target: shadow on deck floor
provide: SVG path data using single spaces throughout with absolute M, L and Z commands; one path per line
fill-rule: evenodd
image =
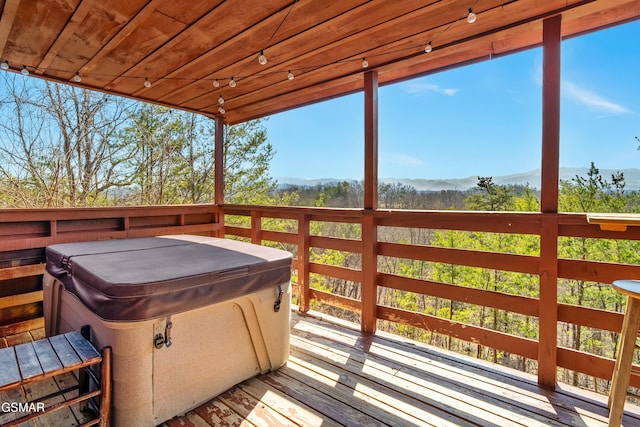
M 294 426 L 454 426 L 506 427 L 511 426 L 570 426 L 575 427 L 606 426 L 608 421 L 606 396 L 561 384 L 554 392 L 539 387 L 534 376 L 383 333 L 370 336 L 360 334 L 359 326 L 321 316 L 304 316 L 292 313 L 290 358 L 285 366 L 274 372 L 245 381 L 181 417 L 165 422 L 163 426 Z M 640 408 L 628 404 L 623 426 L 640 425 Z

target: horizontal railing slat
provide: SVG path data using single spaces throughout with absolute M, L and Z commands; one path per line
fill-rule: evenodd
M 511 254 L 439 247 L 401 244 L 397 243 L 378 242 L 378 254 L 380 255 L 400 258 L 433 262 L 461 265 L 522 273 L 535 274 L 539 274 L 539 257 L 528 255 Z
M 534 298 L 508 294 L 499 292 L 436 282 L 405 277 L 383 273 L 379 273 L 378 278 L 378 285 L 394 289 L 472 304 L 484 306 L 535 317 L 538 316 L 538 299 Z
M 414 312 L 383 306 L 377 306 L 378 318 L 389 321 L 401 323 L 423 329 L 427 331 L 443 334 L 466 341 L 494 348 L 511 353 L 516 354 L 532 359 L 536 359 L 538 345 L 536 341 L 507 334 L 480 327 L 474 326 L 421 313 Z

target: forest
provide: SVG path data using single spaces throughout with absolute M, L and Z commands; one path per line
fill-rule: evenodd
M 379 208 L 384 209 L 438 209 L 488 211 L 539 212 L 539 191 L 528 187 L 495 185 L 491 177 L 478 177 L 477 187 L 468 191 L 419 192 L 401 184 L 379 186 Z M 509 272 L 380 256 L 378 270 L 383 273 L 522 296 L 539 297 L 539 276 Z M 538 330 L 537 318 L 486 307 L 380 287 L 378 294 L 379 304 L 433 315 L 522 337 L 537 338 Z M 625 190 L 625 176 L 619 172 L 609 177 L 602 176 L 595 164 L 591 163 L 587 176 L 576 176 L 559 184 L 559 212 L 640 212 L 639 192 Z M 531 255 L 539 255 L 539 236 L 441 230 L 407 229 L 380 227 L 379 240 L 418 245 Z M 536 372 L 535 361 L 420 329 L 386 322 L 382 328 L 424 342 L 529 372 Z M 558 247 L 559 258 L 605 261 L 633 264 L 640 264 L 640 242 L 560 237 Z M 623 311 L 625 300 L 607 284 L 559 279 L 559 302 L 613 311 Z M 558 345 L 612 358 L 616 356 L 617 334 L 572 324 L 560 323 Z M 305 205 L 339 207 L 352 206 L 362 200 L 362 183 L 337 182 L 333 184 L 308 188 L 287 187 L 285 191 L 298 193 L 298 201 Z M 360 298 L 358 283 L 312 275 L 312 286 L 356 299 Z M 330 250 L 314 251 L 311 258 L 316 262 L 360 269 L 360 255 Z M 558 380 L 579 386 L 606 391 L 607 383 L 561 368 Z M 314 233 L 339 237 L 358 238 L 359 226 L 345 224 L 337 229 L 316 229 Z M 322 307 L 332 314 L 358 322 L 357 315 L 341 309 Z
M 87 207 L 213 203 L 213 155 L 214 122 L 204 117 L 106 95 L 2 73 L 0 84 L 0 125 L 4 136 L 0 145 L 0 208 Z M 363 205 L 362 182 L 339 182 L 313 187 L 279 186 L 268 170 L 275 151 L 260 119 L 242 124 L 225 128 L 225 202 L 243 204 L 330 207 L 358 207 Z M 500 186 L 489 177 L 478 177 L 476 188 L 466 191 L 423 192 L 401 184 L 380 184 L 379 209 L 455 210 L 540 212 L 538 190 L 525 186 Z M 538 298 L 539 276 L 379 256 L 378 271 L 407 277 Z M 537 318 L 470 304 L 379 287 L 378 304 L 434 315 L 523 337 L 537 338 Z M 378 227 L 380 241 L 531 255 L 540 255 L 539 236 L 385 227 Z M 603 177 L 593 162 L 587 175 L 560 182 L 559 207 L 560 212 L 640 212 L 640 193 L 626 190 L 623 173 Z M 414 339 L 526 371 L 536 372 L 535 361 L 415 328 L 385 322 L 379 327 Z M 640 248 L 638 242 L 560 237 L 558 257 L 640 264 Z M 620 312 L 625 300 L 604 284 L 562 279 L 558 284 L 560 302 Z M 560 324 L 559 345 L 613 358 L 617 334 L 568 324 Z M 359 300 L 359 283 L 312 274 L 310 286 Z M 360 254 L 313 248 L 311 255 L 312 262 L 360 269 Z M 311 235 L 360 239 L 360 224 L 311 222 Z M 562 371 L 558 379 L 575 385 L 599 388 L 596 381 L 574 372 Z M 358 315 L 343 309 L 316 305 L 312 307 L 353 321 Z M 275 219 L 262 226 L 281 231 L 292 231 L 290 222 Z M 248 226 L 251 219 L 228 217 L 228 223 Z M 294 246 L 278 244 L 295 253 Z

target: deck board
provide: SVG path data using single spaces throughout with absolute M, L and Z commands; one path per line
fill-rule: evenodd
M 182 417 L 166 422 L 165 426 L 185 425 L 280 426 L 394 425 L 431 426 L 557 426 L 605 427 L 609 418 L 604 395 L 561 384 L 553 391 L 539 387 L 535 376 L 422 344 L 381 332 L 374 335 L 362 335 L 358 326 L 324 316 L 304 316 L 294 313 L 292 317 L 290 358 L 286 365 L 277 371 L 247 380 Z M 623 425 L 640 425 L 640 408 L 627 403 Z
M 306 316 L 292 313 L 290 357 L 286 365 L 277 371 L 247 380 L 185 414 L 163 423 L 163 427 L 186 426 L 200 427 L 211 426 L 309 426 L 335 427 L 340 426 L 508 426 L 605 427 L 608 421 L 607 396 L 560 383 L 554 391 L 539 387 L 535 376 L 419 343 L 383 332 L 364 336 L 357 325 L 320 315 Z M 640 425 L 640 407 L 626 404 L 623 425 Z M 41 337 L 36 333 L 5 337 L 9 345 L 22 344 Z M 70 412 L 56 415 L 55 422 L 75 424 L 75 416 L 81 418 L 81 414 Z M 46 386 L 62 388 L 77 382 L 72 374 Z M 33 398 L 43 390 L 33 390 L 27 387 L 23 392 Z M 0 400 L 15 400 L 21 396 L 0 395 Z M 0 419 L 5 421 L 15 414 L 4 414 Z

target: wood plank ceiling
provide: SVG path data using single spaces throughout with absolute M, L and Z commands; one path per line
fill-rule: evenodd
M 0 61 L 6 61 L 10 71 L 19 72 L 24 68 L 33 76 L 111 93 L 200 113 L 211 117 L 223 115 L 226 123 L 233 124 L 361 90 L 365 70 L 377 70 L 382 85 L 433 72 L 454 66 L 540 45 L 542 40 L 542 19 L 562 13 L 564 38 L 638 18 L 640 14 L 640 0 L 344 0 L 336 1 L 312 0 L 0 0 Z M 466 22 L 470 7 L 477 16 L 475 24 Z M 258 60 L 261 49 L 269 62 L 261 66 Z M 221 95 L 224 101 L 222 114 L 218 101 Z M 433 51 L 424 52 L 429 41 Z M 363 69 L 363 57 L 370 65 Z M 232 78 L 238 85 L 229 87 Z M 288 79 L 289 70 L 295 78 Z

